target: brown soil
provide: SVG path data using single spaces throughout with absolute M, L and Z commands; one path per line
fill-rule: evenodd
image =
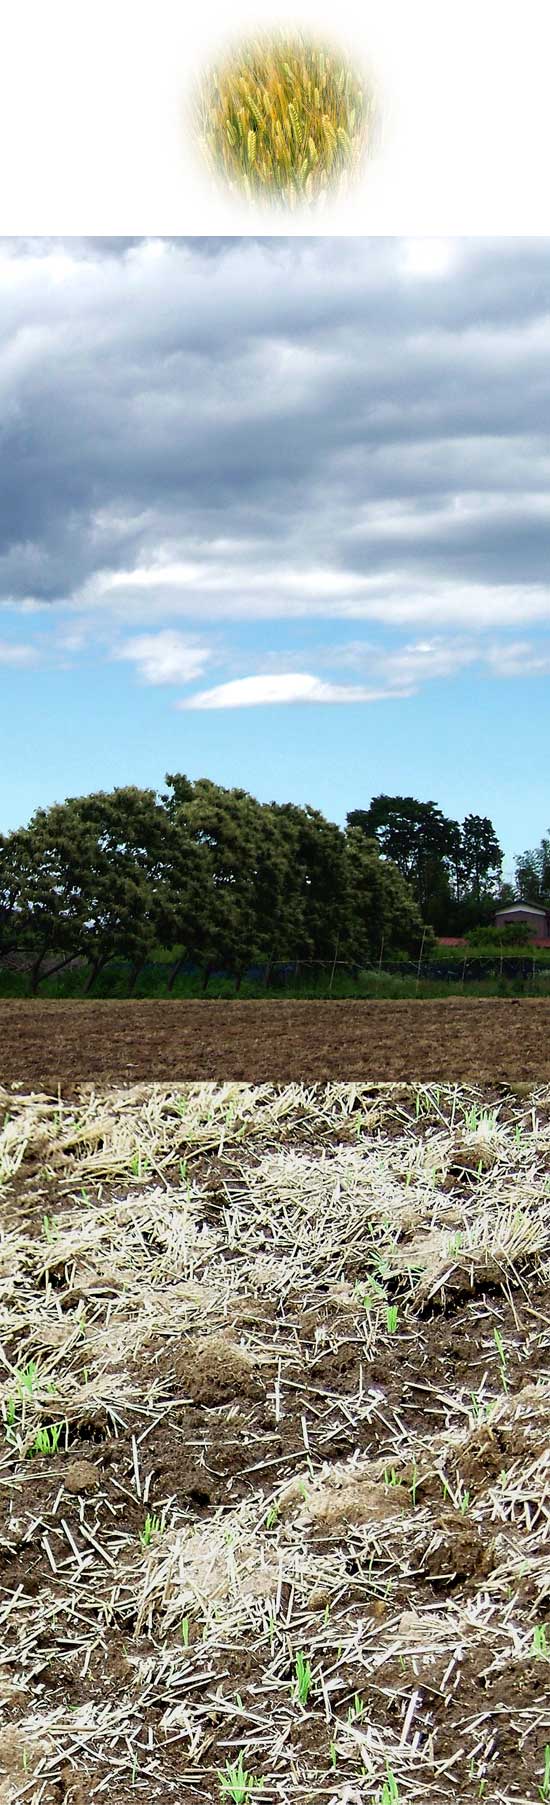
M 344 1080 L 487 1081 L 545 1080 L 550 1078 L 550 999 L 403 1001 L 130 1001 L 37 1000 L 0 1001 L 0 1082 L 33 1089 L 73 1091 L 81 1082 L 120 1083 L 139 1081 L 244 1081 L 248 1083 Z

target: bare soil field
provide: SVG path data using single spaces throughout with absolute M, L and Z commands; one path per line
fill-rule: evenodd
M 53 1058 L 47 1096 L 0 1089 L 0 1805 L 181 1804 L 185 1801 L 241 1805 L 449 1805 L 532 1805 L 550 1797 L 550 1085 L 486 1090 L 480 1083 L 145 1084 L 86 1090 L 70 1102 L 52 1094 Z M 511 1021 L 504 1008 L 483 1005 L 483 1017 Z
M 550 999 L 405 1001 L 127 1001 L 35 1000 L 0 1001 L 0 1083 L 74 1093 L 80 1082 L 111 1083 L 193 1080 L 263 1082 L 327 1081 L 331 1079 L 503 1081 L 550 1079 Z

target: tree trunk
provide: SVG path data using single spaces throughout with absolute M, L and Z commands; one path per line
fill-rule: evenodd
M 134 962 L 131 968 L 129 988 L 128 989 L 128 995 L 132 995 L 134 991 L 138 979 L 146 963 L 146 957 L 142 957 Z
M 110 955 L 105 955 L 92 962 L 92 966 L 91 973 L 86 983 L 84 991 L 84 995 L 88 995 L 91 991 L 93 985 L 97 977 L 105 967 L 109 960 Z
M 51 967 L 42 975 L 49 978 L 72 963 L 75 957 L 75 953 L 70 953 L 55 965 Z
M 167 988 L 169 993 L 172 991 L 176 980 L 185 962 L 185 957 L 182 955 L 175 963 L 168 980 Z
M 31 995 L 36 996 L 39 984 L 44 974 L 41 968 L 47 953 L 47 948 L 44 948 L 36 960 L 32 964 L 30 973 L 31 987 Z

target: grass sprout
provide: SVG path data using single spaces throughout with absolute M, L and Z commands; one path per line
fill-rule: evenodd
M 379 1805 L 399 1805 L 400 1796 L 398 1783 L 391 1767 L 387 1765 L 385 1780 L 379 1794 Z
M 301 1651 L 296 1654 L 295 1677 L 293 1684 L 295 1696 L 302 1705 L 307 1704 L 312 1684 L 312 1671 L 310 1663 L 304 1657 Z
M 30 1458 L 35 1455 L 48 1456 L 54 1456 L 57 1452 L 63 1424 L 56 1424 L 39 1428 L 36 1432 L 34 1440 L 28 1452 Z
M 232 1763 L 228 1760 L 225 1771 L 218 1770 L 218 1776 L 221 1797 L 232 1801 L 234 1805 L 245 1805 L 264 1784 L 263 1779 L 256 1779 L 245 1770 L 243 1752 L 240 1751 L 237 1761 Z
M 140 1533 L 140 1541 L 144 1547 L 150 1546 L 153 1535 L 162 1533 L 163 1525 L 161 1518 L 157 1515 L 148 1513 L 144 1525 L 143 1529 Z

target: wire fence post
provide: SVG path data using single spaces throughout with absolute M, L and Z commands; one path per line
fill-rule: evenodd
M 423 951 L 427 928 L 424 926 L 422 937 L 416 977 L 416 993 L 418 990 Z
M 462 971 L 461 984 L 462 989 L 464 988 L 466 968 L 467 964 L 467 954 L 463 961 Z
M 332 966 L 329 990 L 329 995 L 332 995 L 333 984 L 338 954 L 339 942 L 339 934 L 337 934 L 334 956 Z
M 382 968 L 382 963 L 384 944 L 384 933 L 382 935 L 379 960 L 378 965 L 378 969 L 380 973 Z

